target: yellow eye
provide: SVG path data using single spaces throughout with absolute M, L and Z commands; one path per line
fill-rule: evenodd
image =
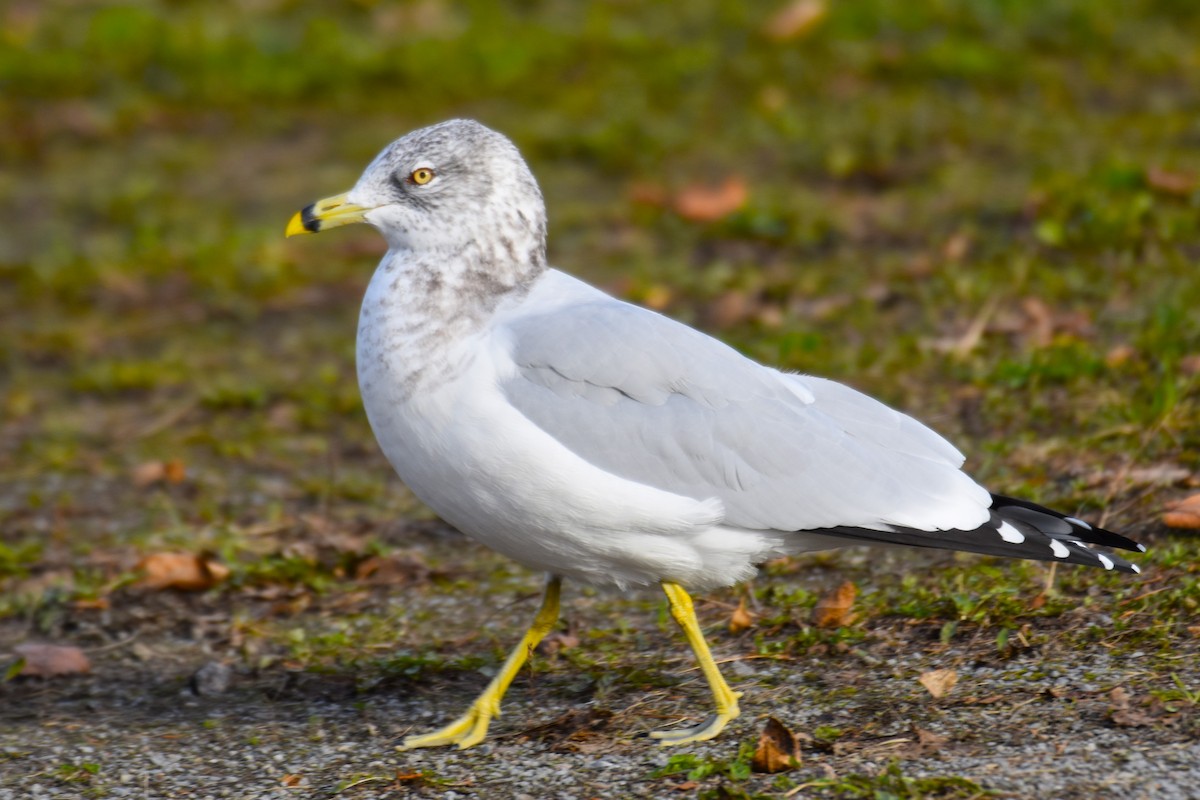
M 427 184 L 434 178 L 435 174 L 433 170 L 428 168 L 418 168 L 412 172 L 409 178 L 411 182 L 417 185 L 423 185 Z

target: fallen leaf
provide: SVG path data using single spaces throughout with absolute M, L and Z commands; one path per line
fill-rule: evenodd
M 284 774 L 281 779 L 281 785 L 288 787 L 296 787 L 300 785 L 303 779 L 303 776 L 295 774 Z
M 671 787 L 676 791 L 689 791 L 698 788 L 699 784 L 697 781 L 690 780 Z
M 1171 506 L 1169 510 L 1163 515 L 1163 523 L 1169 527 L 1180 529 L 1195 529 L 1200 528 L 1200 493 L 1189 497 Z
M 732 612 L 729 623 L 729 629 L 730 633 L 737 634 L 754 626 L 753 618 L 746 608 L 745 598 L 743 596 L 740 600 L 736 609 Z
M 108 597 L 99 597 L 97 598 L 84 598 L 78 599 L 72 602 L 72 607 L 77 610 L 107 610 L 111 607 Z
M 797 768 L 801 763 L 801 750 L 795 734 L 774 717 L 769 717 L 759 739 L 752 761 L 752 770 L 761 773 L 775 773 L 787 771 Z
M 1136 349 L 1128 344 L 1122 344 L 1112 347 L 1106 354 L 1104 360 L 1106 366 L 1111 369 L 1119 367 L 1129 362 L 1135 358 L 1137 354 Z
M 1021 299 L 1021 307 L 1028 318 L 1029 325 L 1026 330 L 1029 337 L 1037 347 L 1044 347 L 1050 345 L 1053 340 L 1055 325 L 1054 317 L 1049 307 L 1044 301 L 1037 297 L 1030 296 Z
M 22 664 L 18 675 L 37 677 L 53 677 L 91 672 L 90 661 L 84 652 L 76 647 L 34 643 L 24 643 L 13 648 Z
M 954 263 L 961 262 L 969 252 L 972 242 L 971 236 L 963 232 L 958 232 L 951 236 L 944 244 L 942 248 L 942 255 L 945 260 Z
M 364 559 L 355 566 L 353 574 L 356 580 L 366 582 L 372 585 L 405 585 L 423 582 L 429 578 L 431 571 L 422 557 L 415 553 L 393 553 L 386 556 L 370 556 Z
M 156 553 L 145 557 L 136 566 L 144 575 L 136 584 L 143 588 L 154 590 L 176 589 L 184 591 L 202 591 L 210 588 L 229 576 L 228 568 L 218 562 L 205 557 L 189 553 Z
M 673 208 L 682 218 L 696 222 L 714 222 L 740 209 L 748 201 L 748 189 L 744 180 L 737 176 L 732 176 L 718 186 L 691 185 L 677 192 L 672 201 Z
M 705 311 L 705 322 L 707 327 L 719 330 L 727 329 L 746 320 L 754 309 L 749 297 L 745 292 L 733 289 L 724 292 L 709 303 Z
M 397 784 L 423 781 L 425 779 L 425 775 L 420 772 L 402 772 L 398 769 L 395 769 L 394 780 Z
M 547 635 L 539 645 L 539 649 L 547 655 L 553 656 L 560 652 L 578 647 L 581 643 L 579 637 L 569 632 L 556 631 Z
M 918 743 L 923 746 L 936 747 L 948 741 L 947 737 L 939 735 L 925 729 L 914 727 L 914 733 L 916 734 Z
M 173 459 L 166 461 L 149 461 L 138 465 L 131 471 L 131 480 L 136 487 L 143 488 L 160 483 L 177 484 L 182 482 L 186 476 L 186 469 L 182 461 L 177 459 Z
M 794 0 L 770 17 L 763 26 L 763 33 L 769 38 L 776 41 L 785 41 L 801 37 L 813 31 L 828 12 L 825 0 Z
M 1146 172 L 1145 178 L 1148 186 L 1162 193 L 1185 197 L 1189 196 L 1200 187 L 1200 179 L 1195 174 L 1170 170 L 1160 167 L 1151 167 Z
M 1112 722 L 1121 727 L 1144 727 L 1154 724 L 1154 718 L 1142 711 L 1131 707 L 1131 699 L 1127 691 L 1121 687 L 1116 687 L 1109 694 L 1111 705 L 1110 711 Z
M 850 612 L 858 592 L 855 584 L 849 581 L 845 581 L 836 589 L 828 593 L 820 599 L 814 609 L 812 617 L 813 624 L 821 628 L 833 628 L 846 626 L 851 624 L 857 617 Z
M 957 683 L 957 672 L 953 669 L 940 669 L 923 673 L 918 680 L 935 699 L 939 699 L 949 693 Z

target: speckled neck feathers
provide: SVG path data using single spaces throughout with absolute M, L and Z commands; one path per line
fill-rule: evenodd
M 369 284 L 360 316 L 358 347 L 360 381 L 367 392 L 379 369 L 389 372 L 389 384 L 402 388 L 405 395 L 453 376 L 463 367 L 469 349 L 461 345 L 487 327 L 499 305 L 520 299 L 547 268 L 545 208 L 538 185 L 516 148 L 504 137 L 472 121 L 456 120 L 412 133 L 387 147 L 368 168 L 348 196 L 351 201 L 373 209 L 366 218 L 386 236 L 390 248 Z M 437 176 L 427 184 L 417 185 L 409 176 L 424 168 Z

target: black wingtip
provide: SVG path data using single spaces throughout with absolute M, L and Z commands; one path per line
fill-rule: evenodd
M 1122 535 L 1093 525 L 1075 517 L 1070 516 L 1032 502 L 997 494 L 992 494 L 992 510 L 1003 518 L 1005 514 L 1005 509 L 1023 509 L 1058 520 L 1070 527 L 1071 538 L 1090 544 L 1094 544 L 1137 552 L 1146 552 L 1145 546 Z M 1031 522 L 1036 527 L 1041 527 L 1035 522 Z M 1053 536 L 1049 530 L 1045 532 Z

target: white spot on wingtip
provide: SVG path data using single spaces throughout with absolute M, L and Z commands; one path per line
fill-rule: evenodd
M 1025 540 L 1025 536 L 1018 530 L 1008 522 L 1004 520 L 998 528 L 997 531 L 1004 541 L 1013 544 L 1022 544 Z
M 1106 570 L 1112 570 L 1115 566 L 1113 561 L 1105 555 L 1101 553 L 1096 553 L 1097 557 Z
M 1059 541 L 1055 539 L 1050 539 L 1050 544 L 1053 554 L 1058 558 L 1067 558 L 1070 554 L 1069 549 Z
M 1142 572 L 1141 571 L 1140 567 L 1136 564 L 1130 564 L 1130 567 L 1135 574 L 1139 574 Z
M 1136 544 L 1137 548 L 1139 552 L 1144 553 L 1148 552 L 1146 546 L 1141 544 Z
M 1064 521 L 1083 528 L 1087 530 L 1092 530 L 1093 526 L 1086 522 L 1077 518 L 1072 517 L 1064 517 Z

